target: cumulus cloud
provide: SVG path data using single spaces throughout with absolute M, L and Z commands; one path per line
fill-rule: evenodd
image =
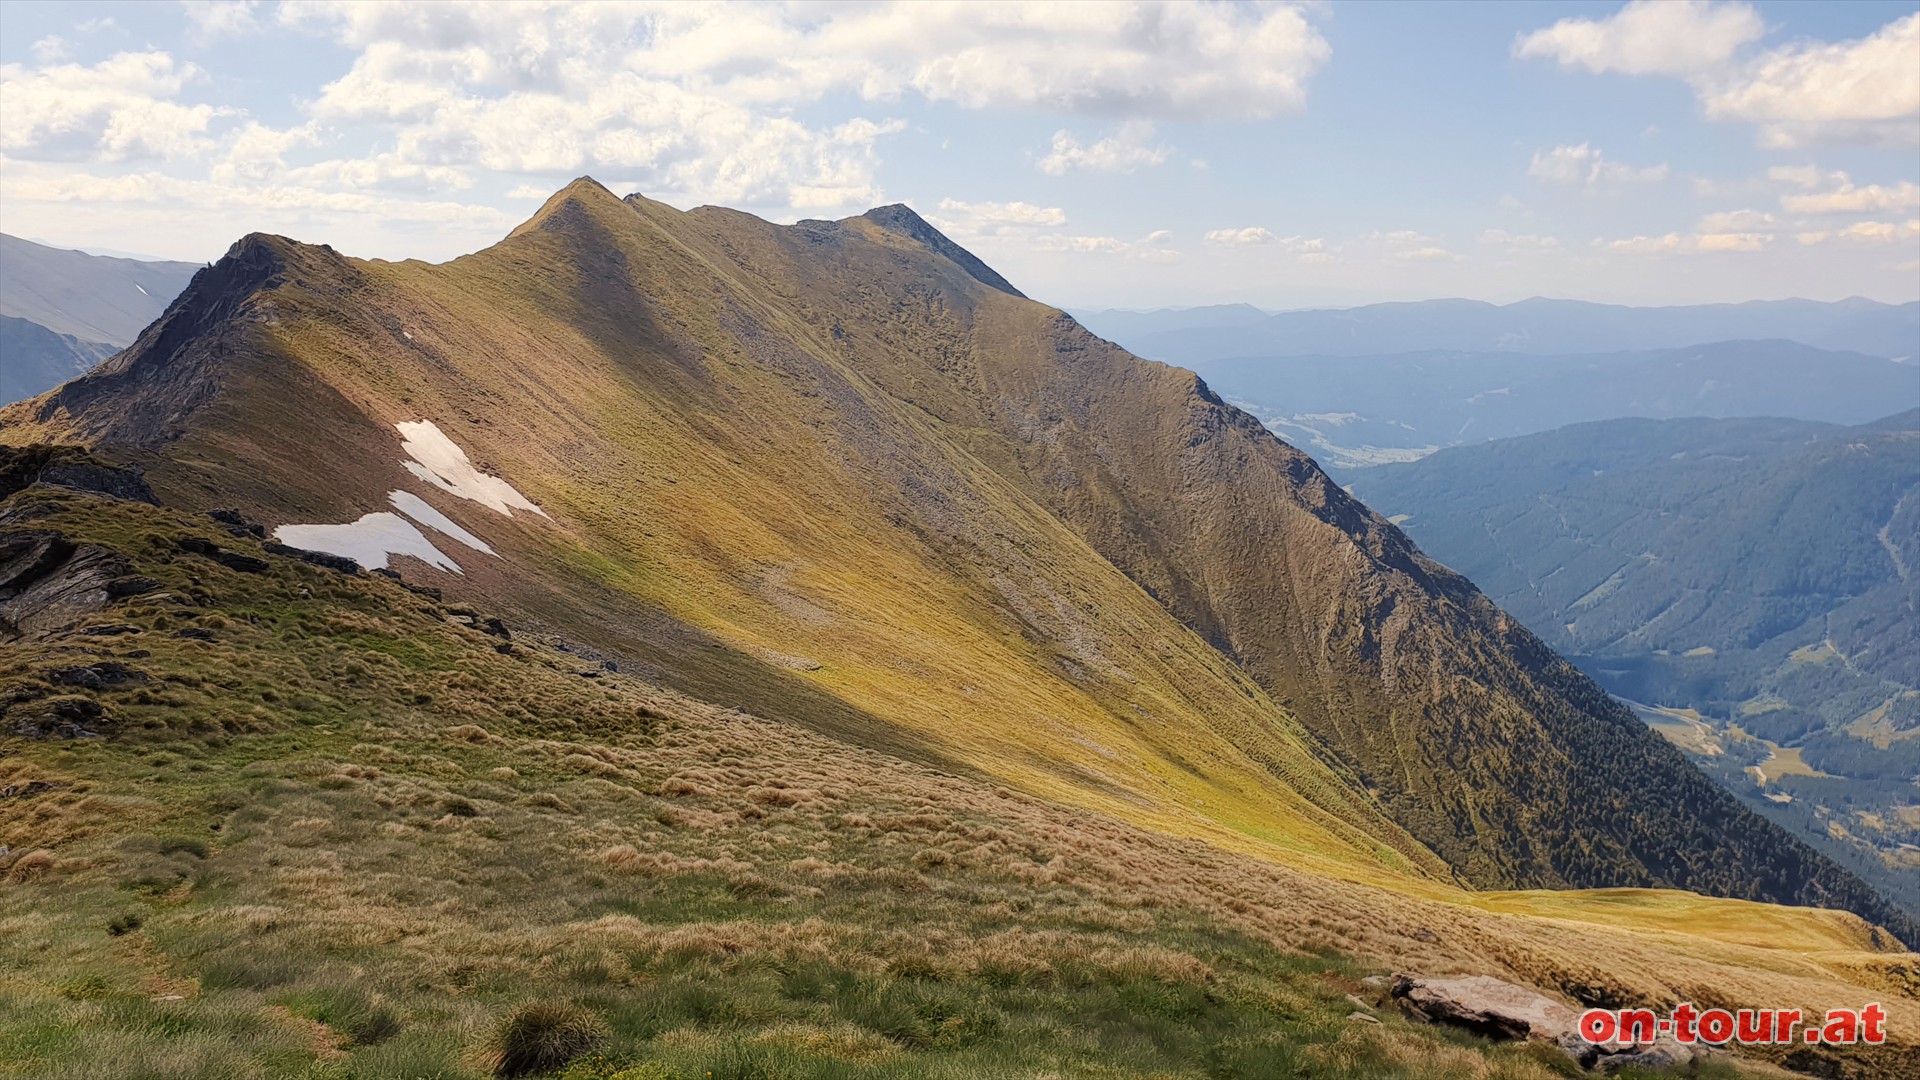
M 1775 219 L 1773 214 L 1747 209 L 1711 213 L 1703 218 L 1696 228 L 1699 233 L 1725 233 L 1746 232 L 1774 227 Z
M 1899 223 L 1874 221 L 1863 221 L 1835 231 L 1802 232 L 1797 238 L 1802 245 L 1810 246 L 1835 241 L 1870 243 L 1882 243 L 1920 237 L 1920 218 Z
M 1271 231 L 1263 227 L 1246 227 L 1242 228 L 1227 228 L 1212 230 L 1205 234 L 1205 239 L 1211 243 L 1232 246 L 1262 245 L 1273 243 L 1278 239 Z
M 1755 47 L 1767 32 L 1764 20 L 1745 2 L 1720 3 L 1707 0 L 1636 0 L 1605 19 L 1568 18 L 1515 40 L 1515 56 L 1553 59 L 1566 69 L 1681 78 L 1691 86 L 1708 118 L 1753 124 L 1763 145 L 1780 148 L 1826 143 L 1913 145 L 1920 137 L 1920 13 L 1909 14 L 1858 40 L 1839 42 L 1799 41 L 1756 52 Z
M 1546 183 L 1590 187 L 1665 180 L 1670 168 L 1664 163 L 1656 166 L 1636 167 L 1606 160 L 1602 151 L 1584 142 L 1573 146 L 1561 146 L 1534 154 L 1528 172 L 1530 177 Z
M 1114 135 L 1083 146 L 1076 137 L 1064 130 L 1055 133 L 1049 153 L 1037 163 L 1043 173 L 1058 176 L 1076 169 L 1130 173 L 1140 166 L 1156 166 L 1164 163 L 1172 153 L 1167 147 L 1153 144 L 1154 126 L 1146 122 L 1129 122 Z
M 1565 18 L 1547 28 L 1520 36 L 1513 47 L 1515 55 L 1524 58 L 1551 58 L 1564 67 L 1598 73 L 1607 72 L 1688 76 L 1727 64 L 1742 47 L 1759 40 L 1766 31 L 1763 19 L 1746 4 L 1719 4 L 1698 0 L 1636 0 L 1605 19 Z
M 1614 240 L 1595 240 L 1593 245 L 1607 252 L 1631 255 L 1700 254 L 1762 251 L 1772 243 L 1774 236 L 1768 233 L 1738 232 L 1699 232 L 1688 235 L 1670 233 L 1660 236 L 1638 236 Z
M 184 104 L 176 100 L 185 86 L 202 75 L 191 63 L 176 63 L 167 52 L 122 52 L 89 67 L 75 64 L 47 65 L 31 71 L 18 64 L 0 65 L 0 150 L 22 159 L 120 161 L 125 159 L 184 157 L 202 153 L 212 145 L 207 133 L 214 118 L 230 111 L 203 104 Z
M 971 203 L 949 198 L 942 200 L 939 206 L 942 213 L 962 220 L 968 231 L 977 231 L 982 227 L 1005 226 L 1042 226 L 1055 227 L 1066 224 L 1067 219 L 1063 209 L 1052 207 L 1044 207 L 1020 201 Z
M 1826 142 L 1910 144 L 1920 141 L 1920 12 L 1891 23 L 1864 39 L 1840 43 L 1798 43 L 1771 51 L 1746 65 L 1704 77 L 1697 87 L 1709 118 L 1757 123 L 1764 145 L 1783 148 Z
M 1855 186 L 1846 173 L 1829 174 L 1834 186 L 1829 190 L 1781 196 L 1782 208 L 1792 213 L 1815 215 L 1909 211 L 1920 207 L 1920 186 L 1908 180 L 1891 186 L 1873 185 Z
M 258 7 L 257 0 L 181 0 L 182 7 L 194 28 L 195 35 L 203 40 L 252 32 L 261 28 L 254 13 Z
M 1398 261 L 1411 262 L 1436 262 L 1457 261 L 1464 258 L 1438 246 L 1428 245 L 1394 252 L 1390 257 Z

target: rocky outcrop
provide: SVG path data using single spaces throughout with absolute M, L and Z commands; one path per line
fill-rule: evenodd
M 118 554 L 98 546 L 73 543 L 58 531 L 25 529 L 0 532 L 0 642 L 44 636 L 76 625 L 120 596 L 145 590 L 139 586 L 146 579 L 128 578 L 126 561 Z
M 99 459 L 80 447 L 41 445 L 20 447 L 0 447 L 0 499 L 28 487 L 44 485 L 90 492 L 124 500 L 157 504 L 157 500 L 138 468 L 115 465 Z
M 1404 1014 L 1415 1020 L 1461 1028 L 1487 1038 L 1512 1041 L 1529 1040 L 1555 1044 L 1580 1066 L 1609 1076 L 1627 1069 L 1679 1069 L 1712 1051 L 1703 1045 L 1679 1043 L 1669 1036 L 1651 1042 L 1598 1044 L 1587 1041 L 1578 1032 L 1578 1014 L 1567 1006 L 1527 988 L 1487 976 L 1433 979 L 1404 976 L 1395 979 L 1390 996 Z
M 1490 1038 L 1506 1040 L 1537 1039 L 1553 1042 L 1575 1032 L 1576 1014 L 1570 1008 L 1529 989 L 1486 976 L 1445 979 L 1402 977 L 1396 983 L 1391 993 L 1403 1012 L 1417 1020 L 1459 1027 Z

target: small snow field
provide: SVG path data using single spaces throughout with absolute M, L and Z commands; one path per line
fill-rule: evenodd
M 478 502 L 510 518 L 514 509 L 521 509 L 547 518 L 546 513 L 499 477 L 481 472 L 471 462 L 464 451 L 447 437 L 431 420 L 395 424 L 403 439 L 403 448 L 413 460 L 401 463 L 415 476 L 458 497 Z
M 396 513 L 383 511 L 366 514 L 352 523 L 325 525 L 282 525 L 274 530 L 274 538 L 289 546 L 352 558 L 368 569 L 386 569 L 390 556 L 405 555 L 417 558 L 434 568 L 458 574 L 463 572 L 455 562 L 437 549 L 413 523 Z

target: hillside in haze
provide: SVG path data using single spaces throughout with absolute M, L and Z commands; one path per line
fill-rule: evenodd
M 1203 324 L 1177 310 L 1141 316 L 1130 313 L 1095 313 L 1089 317 L 1123 335 L 1113 339 L 1142 356 L 1190 366 L 1220 359 L 1261 356 L 1374 356 L 1435 350 L 1474 353 L 1497 352 L 1549 355 L 1661 350 L 1726 341 L 1782 339 L 1822 349 L 1913 361 L 1920 353 L 1920 302 L 1887 304 L 1856 297 L 1831 303 L 1797 299 L 1670 307 L 1631 307 L 1538 297 L 1505 305 L 1458 299 L 1376 304 L 1356 308 L 1289 311 L 1246 322 Z
M 697 1068 L 773 1045 L 889 1066 L 947 1054 L 979 1075 L 1145 1055 L 1138 1076 L 1205 1067 L 1215 1075 L 1551 1075 L 1472 1043 L 1451 1061 L 1396 1022 L 1380 1035 L 1347 1036 L 1273 952 L 1305 943 L 1356 959 L 1319 970 L 1344 994 L 1358 971 L 1403 963 L 1504 974 L 1577 1002 L 1669 1001 L 1712 994 L 1833 1004 L 1892 984 L 1916 924 L 1850 873 L 1740 804 L 1521 624 L 1188 371 L 1138 359 L 1033 300 L 903 206 L 783 227 L 722 207 L 683 211 L 580 179 L 495 247 L 443 264 L 365 261 L 261 233 L 242 238 L 125 351 L 58 389 L 0 412 L 24 484 L 6 505 L 7 721 L 18 734 L 5 843 L 21 852 L 0 903 L 97 971 L 69 993 L 32 970 L 36 1017 L 132 983 L 194 987 L 229 1025 L 282 1013 L 458 1060 L 484 1014 L 548 995 L 605 1016 L 605 1038 Z M 97 1017 L 119 1038 L 160 1040 L 145 1002 Z M 132 931 L 140 973 L 109 959 Z M 343 572 L 325 552 L 402 578 Z
M 1505 352 L 1424 352 L 1407 355 L 1254 357 L 1190 363 L 1215 390 L 1260 417 L 1274 432 L 1308 449 L 1324 465 L 1337 471 L 1416 458 L 1437 448 L 1547 431 L 1570 424 L 1624 417 L 1652 418 L 1777 416 L 1844 424 L 1862 423 L 1883 415 L 1892 403 L 1920 401 L 1920 363 L 1896 363 L 1863 354 L 1827 351 L 1786 340 L 1740 340 L 1648 352 L 1553 356 Z
M 1752 804 L 1822 840 L 1915 909 L 1920 904 L 1920 640 L 1914 633 L 1920 575 L 1920 412 L 1912 410 L 1871 424 L 1850 428 L 1782 420 L 1618 420 L 1439 452 L 1416 463 L 1355 471 L 1353 491 L 1404 526 L 1423 548 L 1480 584 L 1496 601 L 1617 694 L 1661 711 L 1646 714 Z
M 40 393 L 90 368 L 95 362 L 132 342 L 175 298 L 201 266 L 183 262 L 151 262 L 99 256 L 53 248 L 0 233 L 0 341 L 0 401 L 12 402 Z

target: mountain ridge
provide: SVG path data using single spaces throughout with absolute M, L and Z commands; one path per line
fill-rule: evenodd
M 498 564 L 468 556 L 457 584 L 692 688 L 792 714 L 804 685 L 818 706 L 802 720 L 877 739 L 913 738 L 1039 794 L 1082 801 L 1178 833 L 1303 859 L 1334 873 L 1445 878 L 1431 847 L 1476 885 L 1683 884 L 1728 894 L 1842 903 L 1906 932 L 1902 920 L 1846 876 L 1739 808 L 1473 590 L 1190 373 L 1134 359 L 1055 311 L 999 289 L 922 241 L 861 216 L 833 231 L 667 207 L 576 181 L 497 247 L 443 265 L 362 263 L 286 241 L 249 238 L 100 375 L 0 415 L 0 438 L 79 437 L 138 456 L 164 498 L 234 498 L 268 521 L 343 520 L 386 503 L 393 424 L 437 417 L 483 470 L 523 486 L 553 521 L 493 520 L 457 503 L 442 509 L 504 554 Z M 1622 791 L 1559 744 L 1634 763 L 1663 789 Z M 1448 753 L 1481 714 L 1498 716 L 1502 762 Z M 147 416 L 151 386 L 168 385 L 189 407 Z M 1731 873 L 1705 860 L 1708 851 L 1749 852 Z M 1388 827 L 1365 790 L 1375 785 L 1402 823 Z M 1326 762 L 1294 715 L 1334 746 Z M 1282 562 L 1249 582 L 1245 562 Z M 1676 814 L 1673 790 L 1701 803 Z

